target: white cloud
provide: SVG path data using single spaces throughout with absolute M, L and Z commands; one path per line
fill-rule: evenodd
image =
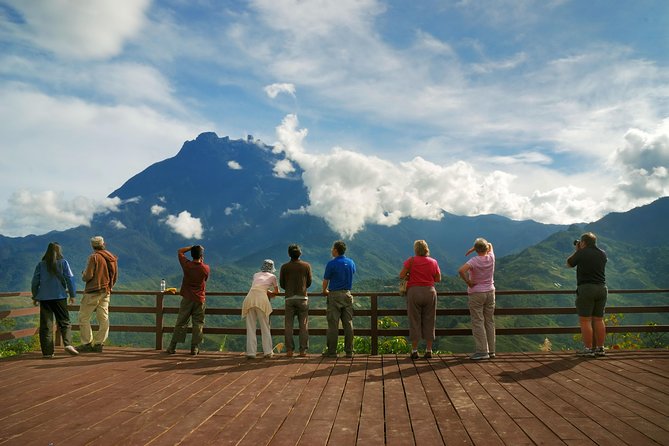
M 294 166 L 289 159 L 283 159 L 275 163 L 273 170 L 276 176 L 282 178 L 286 177 L 291 173 L 295 172 L 296 170 Z
M 203 228 L 200 219 L 191 216 L 190 212 L 184 210 L 176 216 L 172 215 L 168 215 L 165 223 L 170 227 L 173 232 L 182 236 L 187 239 L 201 239 L 203 234 Z
M 98 105 L 74 97 L 50 96 L 21 84 L 6 84 L 0 87 L 0 119 L 3 137 L 0 143 L 0 179 L 11 187 L 0 187 L 0 209 L 5 205 L 12 191 L 24 189 L 57 191 L 70 199 L 80 195 L 84 189 L 89 197 L 104 197 L 129 178 L 156 161 L 172 156 L 184 141 L 192 138 L 195 129 L 204 130 L 209 126 L 171 117 L 144 106 L 137 107 Z M 5 227 L 16 233 L 21 233 L 20 225 L 13 229 L 11 221 L 5 221 Z M 35 175 L 34 172 L 48 172 L 50 175 Z
M 474 54 L 420 29 L 416 31 L 414 41 L 395 47 L 379 28 L 389 17 L 382 15 L 386 8 L 377 1 L 344 1 L 340 12 L 338 3 L 263 0 L 251 3 L 267 28 L 259 29 L 255 20 L 239 21 L 230 40 L 238 45 L 239 55 L 251 67 L 258 67 L 257 76 L 290 79 L 332 116 L 342 120 L 357 119 L 361 125 L 387 126 L 391 132 L 398 128 L 415 127 L 417 134 L 443 134 L 458 142 L 459 146 L 476 150 L 492 141 L 504 146 L 526 147 L 540 143 L 550 150 L 583 154 L 595 162 L 604 160 L 626 130 L 632 126 L 647 127 L 666 117 L 666 108 L 657 99 L 669 95 L 669 71 L 660 64 L 639 57 L 627 46 L 597 41 L 573 47 L 558 48 L 546 54 L 545 47 L 526 44 L 509 56 L 489 55 L 483 42 Z M 517 7 L 505 6 L 506 10 L 486 16 L 485 24 L 505 27 L 514 22 L 536 23 L 560 4 L 531 3 Z M 468 6 L 470 11 L 489 8 L 477 4 Z M 441 147 L 441 155 L 452 153 L 452 147 Z M 414 150 L 409 156 L 422 155 Z
M 227 166 L 232 170 L 242 170 L 242 166 L 236 161 L 232 160 L 230 161 L 228 161 Z
M 162 206 L 155 204 L 151 206 L 150 210 L 152 215 L 159 215 L 167 210 L 166 209 L 166 208 Z
M 26 190 L 21 190 L 12 194 L 9 200 L 9 206 L 4 210 L 0 219 L 0 233 L 9 236 L 23 236 L 29 234 L 41 234 L 53 230 L 63 230 L 82 225 L 89 226 L 92 218 L 96 213 L 117 212 L 121 201 L 118 197 L 96 201 L 85 197 L 79 196 L 71 200 L 66 198 L 64 194 L 51 191 L 33 192 Z
M 439 165 L 418 157 L 398 165 L 383 159 L 336 147 L 328 154 L 309 154 L 303 146 L 306 130 L 298 128 L 297 116 L 288 115 L 277 129 L 278 143 L 275 147 L 304 170 L 303 179 L 309 193 L 309 203 L 306 207 L 287 211 L 287 213 L 306 213 L 324 218 L 333 229 L 345 237 L 352 237 L 368 223 L 394 226 L 403 218 L 412 217 L 418 219 L 439 220 L 445 211 L 460 215 L 500 214 L 516 220 L 531 219 L 548 223 L 572 223 L 576 221 L 591 221 L 603 215 L 604 204 L 584 190 L 570 186 L 554 188 L 544 191 L 537 190 L 528 196 L 512 192 L 516 176 L 499 170 L 487 171 L 478 170 L 468 163 L 460 160 L 449 165 Z M 544 158 L 535 154 L 524 154 L 518 159 L 531 162 L 546 162 Z
M 110 224 L 113 228 L 121 230 L 127 228 L 120 220 L 116 219 L 112 219 L 111 221 L 110 219 Z
M 294 97 L 295 97 L 296 90 L 294 84 L 288 83 L 273 83 L 275 84 L 268 85 L 264 87 L 265 93 L 272 99 L 276 98 L 279 93 L 286 93 Z
M 546 165 L 551 164 L 552 160 L 549 156 L 539 152 L 534 152 L 524 152 L 515 154 L 508 156 L 494 156 L 489 158 L 489 162 L 502 165 L 521 164 L 539 164 Z
M 75 0 L 53 0 L 45 2 L 27 2 L 19 0 L 11 0 L 7 2 L 21 17 L 23 23 L 5 23 L 4 27 L 13 33 L 14 37 L 28 42 L 61 56 L 79 59 L 98 59 L 112 57 L 120 53 L 126 41 L 137 35 L 145 21 L 145 14 L 150 4 L 150 0 L 137 0 L 120 2 L 116 0 L 100 0 L 93 2 L 82 2 Z
M 241 205 L 238 203 L 232 203 L 232 205 L 225 208 L 224 211 L 225 215 L 230 215 L 234 212 L 240 209 L 241 209 Z
M 653 132 L 648 132 L 638 129 L 630 129 L 625 135 L 625 145 L 614 152 L 610 160 L 610 165 L 619 169 L 621 173 L 618 185 L 607 198 L 618 206 L 630 203 L 635 206 L 645 204 L 661 196 L 669 196 L 669 118 L 663 121 Z

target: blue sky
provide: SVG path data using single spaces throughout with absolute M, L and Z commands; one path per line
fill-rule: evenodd
M 184 142 L 207 130 L 236 139 L 250 134 L 275 148 L 286 159 L 275 169 L 278 176 L 299 165 L 311 199 L 300 211 L 326 218 L 343 236 L 351 236 L 369 223 L 393 225 L 407 217 L 438 219 L 444 211 L 460 215 L 499 214 L 512 218 L 554 223 L 593 221 L 612 211 L 624 211 L 669 195 L 669 1 L 557 1 L 543 0 L 435 1 L 319 0 L 197 1 L 101 0 L 93 2 L 57 0 L 0 2 L 0 235 L 19 236 L 87 224 L 95 212 L 109 212 L 111 220 L 120 201 L 105 197 L 131 177 L 153 163 L 174 155 Z

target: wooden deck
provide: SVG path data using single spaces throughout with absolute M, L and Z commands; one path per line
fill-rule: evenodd
M 569 353 L 505 353 L 490 361 L 473 362 L 458 354 L 413 362 L 404 356 L 357 356 L 352 359 L 325 359 L 315 355 L 289 359 L 282 355 L 270 360 L 247 360 L 240 354 L 206 352 L 194 358 L 183 351 L 173 357 L 151 349 L 107 348 L 104 353 L 69 357 L 59 349 L 55 359 L 43 360 L 38 352 L 0 360 L 0 445 L 252 445 L 454 445 L 517 445 L 534 444 L 669 445 L 669 350 L 614 352 L 601 359 L 580 359 Z

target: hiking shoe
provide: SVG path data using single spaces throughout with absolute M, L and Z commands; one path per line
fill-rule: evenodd
M 301 357 L 307 357 L 307 352 L 305 351 L 300 351 L 298 356 Z
M 423 357 L 425 359 L 431 359 L 432 357 L 432 352 L 430 351 L 426 351 Z
M 607 356 L 603 346 L 601 346 L 595 348 L 593 354 L 594 352 L 594 356 L 599 357 Z
M 417 360 L 419 357 L 417 350 L 416 352 L 412 352 L 410 358 L 413 360 Z
M 489 359 L 490 357 L 488 353 L 486 352 L 479 352 L 472 354 L 470 357 L 471 360 L 482 360 Z
M 197 347 L 191 347 L 190 355 L 191 355 L 195 356 L 199 354 L 199 348 Z
M 83 344 L 77 347 L 77 349 L 79 352 L 80 353 L 88 353 L 93 352 L 93 347 L 91 343 L 87 343 L 89 344 Z
M 594 353 L 593 349 L 586 347 L 585 346 L 582 350 L 577 353 L 579 357 L 595 357 L 595 353 Z
M 79 353 L 74 346 L 70 345 L 64 347 L 64 350 L 71 355 L 78 355 Z
M 103 344 L 97 344 L 92 346 L 92 351 L 98 353 L 102 353 L 103 351 Z
M 490 359 L 494 359 L 496 356 L 495 352 L 488 352 L 489 358 Z
M 336 358 L 339 356 L 335 353 L 331 353 L 325 352 L 321 355 L 324 357 L 329 358 Z

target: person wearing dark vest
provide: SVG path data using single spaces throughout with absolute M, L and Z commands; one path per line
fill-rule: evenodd
M 574 241 L 575 251 L 567 260 L 567 266 L 576 267 L 577 283 L 577 295 L 575 304 L 579 318 L 579 322 L 584 348 L 579 352 L 580 356 L 588 357 L 605 356 L 604 343 L 606 335 L 606 328 L 604 320 L 604 314 L 608 291 L 606 284 L 605 271 L 607 256 L 605 252 L 596 246 L 597 239 L 594 233 L 590 232 L 583 234 L 579 240 Z

